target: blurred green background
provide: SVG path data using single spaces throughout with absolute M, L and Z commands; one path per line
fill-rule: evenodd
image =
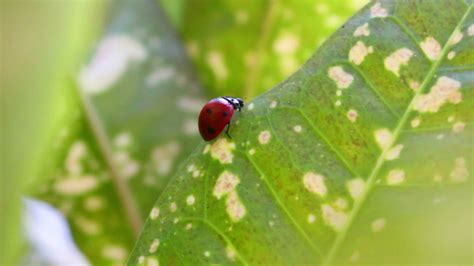
M 66 153 L 51 154 L 51 146 L 63 124 L 73 124 L 78 109 L 75 80 L 81 68 L 89 58 L 114 16 L 114 3 L 107 1 L 52 1 L 48 0 L 26 1 L 1 1 L 0 15 L 1 37 L 0 77 L 1 85 L 1 130 L 0 237 L 0 263 L 13 263 L 27 251 L 21 237 L 20 218 L 20 195 L 39 195 L 48 200 L 50 195 L 42 193 L 41 183 L 50 182 L 52 172 L 44 170 L 44 164 L 61 165 Z M 367 2 L 346 0 L 262 1 L 210 1 L 206 0 L 188 1 L 164 0 L 160 3 L 166 12 L 160 21 L 170 20 L 164 27 L 165 36 L 176 34 L 179 38 L 163 42 L 170 47 L 176 45 L 185 48 L 199 82 L 195 82 L 203 96 L 207 98 L 225 94 L 243 97 L 248 100 L 276 85 L 299 67 L 331 33 Z M 91 262 L 110 263 L 114 261 L 102 260 L 97 254 L 85 252 Z M 151 193 L 147 195 L 148 199 L 138 197 L 138 201 L 154 202 L 159 195 Z M 191 152 L 197 140 L 193 137 L 184 142 Z M 82 239 L 80 231 L 73 228 L 76 239 Z M 60 197 L 53 201 L 56 207 L 61 200 L 67 200 Z M 158 62 L 162 50 L 156 53 Z M 226 52 L 224 63 L 222 51 Z M 181 65 L 189 64 L 185 59 Z M 134 243 L 127 243 L 130 248 Z M 121 27 L 119 22 L 115 27 Z

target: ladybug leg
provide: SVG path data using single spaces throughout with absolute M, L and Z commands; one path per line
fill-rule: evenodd
M 230 125 L 230 123 L 228 123 L 227 126 L 227 128 L 225 132 L 227 136 L 231 139 L 232 139 L 232 138 L 229 133 Z

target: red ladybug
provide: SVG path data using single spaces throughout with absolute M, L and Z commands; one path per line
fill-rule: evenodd
M 215 98 L 206 103 L 202 109 L 199 116 L 199 130 L 201 135 L 204 140 L 209 141 L 217 137 L 223 130 L 227 126 L 226 134 L 229 138 L 231 136 L 228 134 L 231 120 L 235 110 L 241 110 L 244 106 L 243 100 L 239 98 L 230 97 L 226 96 L 221 97 Z

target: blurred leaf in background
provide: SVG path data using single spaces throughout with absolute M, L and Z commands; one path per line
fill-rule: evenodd
M 37 171 L 42 165 L 39 156 L 49 143 L 45 141 L 51 134 L 53 125 L 57 124 L 62 114 L 69 107 L 62 100 L 64 89 L 69 84 L 65 77 L 71 73 L 79 58 L 84 55 L 85 47 L 101 26 L 102 2 L 26 1 L 1 1 L 0 15 L 1 39 L 0 71 L 1 93 L 1 122 L 0 197 L 0 265 L 14 265 L 25 251 L 21 246 L 20 217 L 20 190 L 37 177 Z
M 144 218 L 181 160 L 187 157 L 200 139 L 197 129 L 196 115 L 204 102 L 203 91 L 193 76 L 192 70 L 174 30 L 155 1 L 142 0 L 138 1 L 115 1 L 110 7 L 110 20 L 103 36 L 97 43 L 92 54 L 77 74 L 78 94 L 73 80 L 65 90 L 61 101 L 67 103 L 67 109 L 62 114 L 61 121 L 57 123 L 47 151 L 44 155 L 39 176 L 30 186 L 31 194 L 51 203 L 60 209 L 69 219 L 77 243 L 93 264 L 123 263 L 139 232 Z
M 255 1 L 251 0 L 240 1 L 226 0 L 221 1 L 205 0 L 198 1 L 188 1 L 183 15 L 182 34 L 186 44 L 188 54 L 192 57 L 202 81 L 209 88 L 211 96 L 227 95 L 244 97 L 244 100 L 249 100 L 274 86 L 285 79 L 306 61 L 318 46 L 350 16 L 368 2 L 368 0 L 342 0 L 328 1 L 302 0 L 294 1 L 260 0 Z
M 470 1 L 372 1 L 348 21 L 295 73 L 276 87 L 253 100 L 235 118 L 231 139 L 223 136 L 208 144 L 202 143 L 179 170 L 154 207 L 128 264 L 169 265 L 239 264 L 248 265 L 378 265 L 382 264 L 449 265 L 472 265 L 473 229 L 472 180 L 474 168 L 474 117 L 472 108 L 474 99 L 474 4 Z M 197 170 L 203 175 L 193 175 Z

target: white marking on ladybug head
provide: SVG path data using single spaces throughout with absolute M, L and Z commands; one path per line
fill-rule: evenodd
M 346 186 L 348 191 L 352 198 L 356 201 L 361 199 L 365 191 L 366 186 L 365 182 L 362 178 L 358 177 L 360 178 L 355 178 L 348 181 L 347 180 Z
M 322 217 L 326 224 L 330 226 L 336 231 L 341 231 L 345 226 L 347 224 L 348 218 L 347 214 L 344 212 L 336 210 L 331 206 L 327 204 L 322 204 L 321 207 Z
M 454 45 L 458 43 L 462 40 L 463 36 L 464 36 L 463 33 L 458 30 L 456 30 L 453 35 L 452 39 L 451 39 L 449 44 L 452 45 Z
M 169 208 L 170 212 L 176 212 L 177 208 L 177 206 L 176 202 L 172 202 L 171 204 L 170 202 L 170 206 Z
M 377 232 L 381 231 L 385 226 L 386 224 L 386 219 L 384 218 L 379 218 L 375 220 L 374 220 L 371 225 L 371 228 L 374 233 Z
M 449 78 L 445 76 L 441 76 L 437 81 L 432 87 L 429 93 L 418 96 L 415 100 L 414 105 L 414 109 L 420 113 L 429 112 L 433 113 L 438 111 L 441 106 L 448 102 L 455 104 L 459 103 L 462 99 L 461 91 L 460 93 L 459 89 L 461 85 L 459 81 Z
M 436 60 L 439 56 L 441 51 L 441 47 L 437 40 L 435 38 L 431 37 L 426 37 L 425 40 L 420 43 L 421 48 L 428 58 L 432 60 Z
M 390 149 L 387 153 L 385 157 L 386 160 L 394 160 L 398 158 L 404 146 L 405 145 L 399 144 Z
M 467 33 L 469 36 L 474 36 L 474 24 L 471 24 L 468 28 Z
M 233 150 L 234 150 L 236 146 L 233 142 L 227 140 L 227 138 L 219 138 L 218 140 L 213 143 L 210 147 L 210 149 L 211 157 L 218 160 L 221 164 L 228 164 L 232 163 L 233 157 L 232 149 Z
M 227 79 L 228 77 L 228 70 L 224 60 L 224 58 L 221 52 L 215 51 L 210 51 L 207 55 L 207 56 L 206 60 L 214 75 L 218 81 L 223 81 Z
M 364 23 L 364 24 L 356 28 L 356 29 L 353 34 L 354 37 L 369 36 L 370 34 L 369 24 L 368 23 Z
M 366 56 L 372 53 L 373 53 L 373 47 L 371 46 L 366 46 L 362 41 L 358 41 L 350 50 L 348 55 L 349 61 L 357 65 L 360 65 L 364 60 Z
M 153 207 L 150 213 L 150 217 L 153 221 L 154 220 L 159 217 L 160 211 L 158 207 Z
M 195 201 L 195 199 L 194 195 L 190 194 L 192 195 L 189 195 L 186 199 L 187 206 L 188 205 L 194 205 Z
M 172 141 L 168 143 L 154 148 L 151 153 L 151 160 L 153 163 L 158 174 L 163 176 L 169 174 L 173 166 L 175 159 L 179 153 L 181 149 L 180 144 L 176 141 Z
M 387 17 L 388 15 L 388 14 L 387 10 L 383 8 L 379 2 L 377 2 L 370 8 L 371 16 L 372 18 L 377 17 Z
M 349 87 L 352 83 L 354 79 L 354 77 L 350 74 L 344 71 L 344 69 L 340 66 L 333 66 L 335 67 L 330 67 L 328 70 L 328 75 L 336 84 L 336 86 L 340 89 L 345 89 Z
M 324 181 L 325 177 L 322 175 L 311 172 L 308 172 L 304 174 L 303 179 L 303 183 L 306 189 L 311 192 L 320 196 L 323 197 L 327 194 L 327 189 Z
M 453 132 L 455 133 L 459 133 L 463 131 L 465 127 L 465 123 L 464 123 L 460 121 L 455 123 L 454 122 L 452 129 Z
M 406 172 L 401 169 L 393 169 L 391 170 L 390 170 L 386 178 L 386 181 L 388 185 L 398 185 L 405 181 L 405 173 Z
M 128 132 L 121 132 L 123 133 L 119 133 L 114 139 L 113 142 L 116 147 L 123 148 L 130 146 L 132 139 L 131 134 Z
M 258 137 L 258 140 L 260 144 L 266 144 L 270 141 L 271 135 L 270 131 L 266 130 L 261 132 L 260 133 Z
M 270 104 L 270 108 L 275 108 L 277 106 L 277 102 L 276 101 L 272 101 Z
M 454 58 L 456 54 L 456 52 L 452 51 L 450 51 L 447 56 L 448 60 L 450 60 Z
M 149 248 L 149 253 L 153 253 L 157 251 L 158 247 L 159 247 L 160 241 L 159 239 L 154 239 Z
M 128 254 L 128 252 L 126 248 L 122 246 L 116 245 L 106 245 L 108 246 L 104 246 L 101 253 L 102 253 L 102 256 L 108 259 L 115 261 L 121 261 L 126 259 Z
M 402 48 L 397 50 L 388 56 L 384 61 L 384 65 L 386 69 L 392 72 L 398 77 L 399 77 L 399 71 L 401 66 L 403 65 L 407 65 L 410 59 L 413 55 L 412 51 L 406 48 Z
M 413 121 L 412 119 L 410 123 L 412 128 L 416 128 L 417 127 L 420 125 L 421 121 L 419 117 L 414 118 Z
M 292 54 L 297 51 L 297 47 L 298 48 L 300 43 L 299 39 L 295 34 L 287 32 L 283 33 L 281 33 L 277 38 L 273 44 L 273 51 L 278 54 L 283 55 L 287 55 Z
M 144 46 L 137 40 L 130 36 L 123 34 L 116 34 L 105 37 L 98 45 L 96 50 L 89 63 L 81 69 L 78 82 L 81 89 L 88 94 L 97 94 L 105 91 L 115 84 L 133 63 L 138 63 L 144 61 L 147 56 L 147 52 Z
M 347 117 L 352 123 L 356 122 L 357 118 L 358 118 L 358 114 L 356 110 L 352 109 L 350 109 L 347 113 Z
M 230 246 L 227 246 L 226 249 L 226 255 L 229 260 L 234 261 L 235 261 L 236 256 L 236 252 L 234 248 Z
M 461 157 L 457 158 L 456 158 L 454 162 L 454 167 L 452 171 L 450 173 L 450 177 L 453 182 L 463 182 L 467 181 L 469 174 L 468 170 L 466 166 L 466 162 L 465 158 Z
M 310 224 L 314 223 L 316 219 L 315 215 L 313 214 L 309 214 L 307 218 L 307 222 Z
M 299 133 L 302 131 L 302 126 L 301 125 L 297 125 L 293 127 L 294 132 Z
M 381 149 L 385 149 L 389 147 L 392 144 L 393 138 L 392 134 L 388 129 L 384 128 L 380 128 L 382 129 L 378 129 L 374 132 L 375 138 L 375 139 L 377 143 Z
M 248 21 L 249 16 L 247 11 L 245 10 L 238 10 L 235 15 L 235 20 L 238 25 L 243 25 L 247 23 Z
M 81 195 L 89 192 L 97 188 L 99 184 L 97 177 L 89 175 L 78 177 L 70 177 L 63 179 L 61 179 L 54 184 L 54 189 L 58 194 L 67 195 Z
M 240 182 L 239 177 L 228 171 L 226 170 L 220 174 L 218 178 L 214 187 L 213 194 L 216 198 L 220 199 L 221 197 L 226 195 L 236 188 L 236 187 Z

